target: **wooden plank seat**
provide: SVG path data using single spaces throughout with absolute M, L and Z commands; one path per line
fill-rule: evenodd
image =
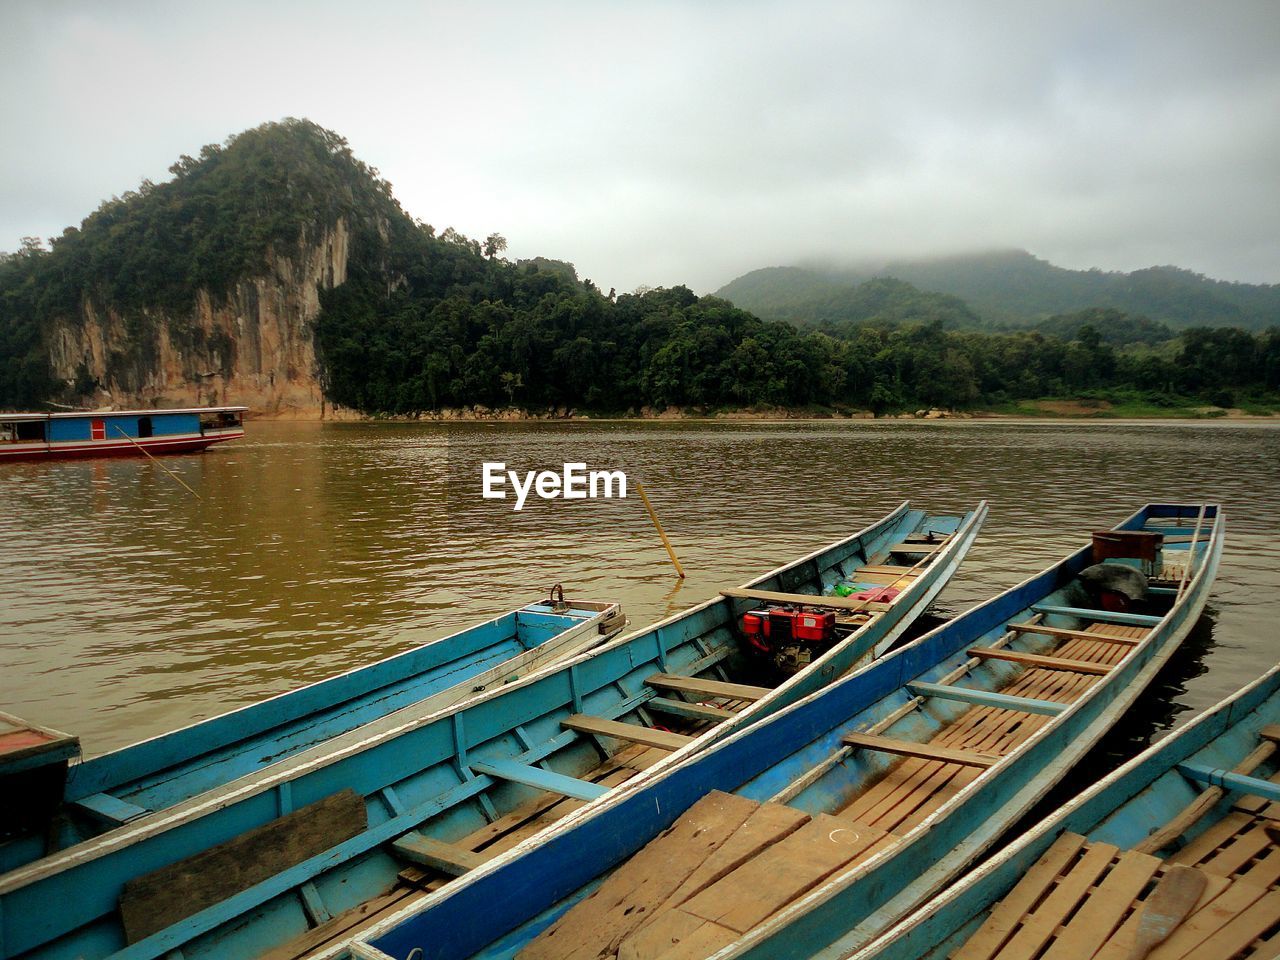
M 678 749 L 695 738 L 687 736 L 620 721 L 608 720 L 585 714 L 574 714 L 560 721 L 563 727 L 580 732 L 670 750 Z
M 1053 627 L 1040 624 L 1026 623 L 1010 623 L 1006 628 L 1020 634 L 1033 634 L 1047 636 L 1059 639 L 1070 639 L 1081 638 L 1128 646 L 1133 646 L 1142 642 L 1141 638 L 1120 637 L 1083 630 Z
M 744 588 L 730 588 L 719 591 L 724 597 L 751 599 L 786 604 L 809 606 L 859 612 L 883 612 L 889 608 L 889 604 L 875 601 L 861 601 L 843 597 L 785 593 Z
M 960 750 L 925 742 L 907 741 L 880 736 L 855 733 L 847 733 L 842 738 L 842 742 L 850 746 L 909 757 L 914 757 L 983 768 L 987 768 L 1000 761 L 998 756 L 966 750 Z
M 733 683 L 704 678 L 662 673 L 658 673 L 645 678 L 645 684 L 653 688 L 720 698 L 753 702 L 762 698 L 771 692 L 771 688 Z
M 914 682 L 907 685 L 909 691 L 913 696 L 930 697 L 946 699 L 978 705 L 1035 714 L 1054 716 L 1064 711 L 1068 705 L 1051 701 L 1011 695 L 999 692 L 957 686 L 953 684 L 939 684 L 923 682 Z
M 736 715 L 734 711 L 721 707 L 700 703 L 693 703 L 661 697 L 654 697 L 645 702 L 646 709 L 690 720 L 718 722 Z
M 1041 655 L 1009 650 L 975 647 L 968 651 L 969 655 L 983 659 L 994 659 L 1047 669 L 1098 675 L 1104 675 L 1110 672 L 1111 667 L 1096 663 L 1054 656 Z
M 461 876 L 482 864 L 485 858 L 463 847 L 423 835 L 415 831 L 405 835 L 393 842 L 392 849 L 396 855 L 410 862 L 422 865 L 450 876 Z
M 583 800 L 593 800 L 609 792 L 607 788 L 595 783 L 571 777 L 538 767 L 509 760 L 498 760 L 471 761 L 469 765 L 474 772 L 492 777 Z

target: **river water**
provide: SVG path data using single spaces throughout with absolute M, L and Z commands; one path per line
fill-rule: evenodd
M 1125 718 L 1107 750 L 1121 756 L 1257 676 L 1280 657 L 1280 543 L 1280 425 L 1267 423 L 1114 423 L 853 421 L 788 423 L 596 422 L 507 424 L 250 423 L 246 440 L 164 462 L 202 496 L 198 501 L 150 461 L 132 459 L 4 465 L 0 472 L 0 709 L 80 735 L 90 756 L 407 649 L 531 600 L 559 581 L 573 597 L 621 600 L 636 628 L 863 527 L 905 498 L 931 511 L 961 511 L 986 497 L 992 512 L 976 547 L 934 609 L 946 618 L 1045 567 L 1148 500 L 1217 500 L 1227 512 L 1227 549 L 1207 614 L 1150 694 Z M 678 582 L 639 500 L 530 500 L 518 514 L 509 500 L 481 500 L 480 464 L 486 460 L 525 470 L 580 461 L 643 481 L 689 575 Z

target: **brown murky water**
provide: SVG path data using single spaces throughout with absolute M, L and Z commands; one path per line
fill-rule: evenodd
M 993 507 L 982 537 L 935 610 L 947 617 L 1044 567 L 1148 500 L 1218 499 L 1228 512 L 1228 546 L 1208 615 L 1149 697 L 1124 721 L 1123 739 L 1139 744 L 1188 709 L 1202 709 L 1259 674 L 1280 657 L 1280 542 L 1280 424 L 1097 424 L 966 422 L 437 424 L 251 423 L 246 441 L 164 462 L 204 496 L 197 502 L 153 464 L 137 459 L 5 465 L 0 473 L 0 708 L 82 736 L 88 754 L 101 752 L 408 648 L 528 601 L 559 580 L 576 596 L 622 600 L 635 628 L 859 528 L 908 497 L 926 509 L 960 511 L 985 496 Z M 530 470 L 575 461 L 622 470 L 645 483 L 690 575 L 677 582 L 639 500 L 531 501 L 519 514 L 507 502 L 480 500 L 480 464 L 489 459 Z

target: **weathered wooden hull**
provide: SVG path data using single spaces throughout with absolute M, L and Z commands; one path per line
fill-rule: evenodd
M 850 956 L 848 960 L 941 960 L 960 947 L 982 926 L 995 903 L 1008 894 L 1064 832 L 1082 834 L 1092 841 L 1114 844 L 1122 850 L 1129 850 L 1175 818 L 1192 803 L 1204 787 L 1178 772 L 1179 764 L 1192 763 L 1221 771 L 1233 769 L 1259 742 L 1259 734 L 1266 725 L 1280 723 L 1280 667 L 1274 667 L 1262 677 L 1126 763 L 1062 808 L 1057 814 L 966 876 L 962 881 Z M 1220 804 L 1209 810 L 1195 828 L 1201 834 L 1223 818 L 1226 809 Z
M 605 795 L 613 781 L 591 782 L 579 779 L 600 765 L 599 740 L 561 725 L 572 715 L 626 722 L 647 736 L 646 707 L 659 699 L 644 681 L 655 674 L 694 677 L 723 670 L 746 654 L 734 623 L 747 602 L 718 597 L 650 627 L 447 709 L 399 723 L 371 723 L 241 779 L 0 878 L 0 906 L 6 917 L 24 918 L 6 929 L 5 957 L 161 957 L 178 948 L 187 957 L 256 957 L 318 926 L 322 929 L 396 886 L 404 842 L 412 832 L 448 842 L 466 836 L 553 793 L 586 799 Z M 891 546 L 926 529 L 944 530 L 950 538 L 899 596 L 802 673 L 777 686 L 729 721 L 694 738 L 653 769 L 664 769 L 823 685 L 901 633 L 947 582 L 974 540 L 986 512 L 985 503 L 963 518 L 930 517 L 903 505 L 867 529 L 752 581 L 755 588 L 816 594 L 844 576 L 843 571 L 889 555 Z M 198 858 L 257 830 L 283 828 L 284 817 L 325 801 L 344 791 L 354 791 L 364 805 L 364 828 L 326 851 L 289 864 L 138 940 L 122 927 L 118 905 L 129 881 Z
M 618 604 L 576 600 L 561 612 L 544 602 L 536 602 L 384 660 L 72 765 L 55 834 L 14 838 L 0 846 L 0 870 L 7 871 L 219 787 L 370 722 L 410 710 L 416 716 L 446 708 L 492 684 L 499 684 L 605 641 L 623 628 L 625 622 Z
M 922 740 L 964 712 L 907 689 L 908 683 L 929 684 L 964 670 L 972 686 L 996 688 L 999 673 L 967 654 L 972 644 L 998 636 L 1009 647 L 1007 625 L 1037 607 L 1073 607 L 1074 576 L 1091 562 L 1087 547 L 1053 567 L 819 693 L 646 782 L 643 789 L 619 792 L 545 836 L 485 865 L 429 899 L 380 922 L 347 946 L 356 957 L 403 960 L 419 947 L 425 960 L 512 957 L 596 888 L 604 876 L 673 823 L 689 807 L 714 789 L 761 801 L 777 797 L 809 813 L 840 811 L 858 791 L 870 789 L 892 765 L 877 751 L 846 752 L 844 734 L 879 724 L 909 739 Z M 836 957 L 853 950 L 940 889 L 1022 816 L 1119 717 L 1170 656 L 1200 614 L 1212 583 L 1222 545 L 1223 521 L 1215 507 L 1206 509 L 1213 534 L 1196 549 L 1197 569 L 1185 593 L 1103 678 L 882 852 L 830 877 L 762 923 L 714 953 L 714 957 L 791 958 Z M 1117 528 L 1140 529 L 1151 519 L 1197 513 L 1195 507 L 1148 505 Z

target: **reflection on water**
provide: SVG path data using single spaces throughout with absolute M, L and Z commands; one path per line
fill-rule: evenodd
M 908 497 L 930 510 L 964 510 L 984 496 L 993 506 L 981 539 L 936 609 L 946 617 L 1044 567 L 1147 500 L 1219 499 L 1228 514 L 1228 544 L 1213 601 L 1214 612 L 1117 736 L 1120 753 L 1176 720 L 1177 712 L 1209 705 L 1274 663 L 1280 557 L 1274 518 L 1280 505 L 1280 431 L 1270 424 L 1078 424 L 893 421 L 821 423 L 319 424 L 251 423 L 246 441 L 165 462 L 204 496 L 199 502 L 146 460 L 13 464 L 0 469 L 0 677 L 0 708 L 79 734 L 93 754 L 409 648 L 529 600 L 559 580 L 576 596 L 621 600 L 638 627 L 861 527 Z M 575 461 L 624 470 L 645 484 L 690 576 L 678 583 L 639 500 L 531 501 L 517 514 L 509 501 L 480 501 L 480 463 L 490 459 L 524 471 Z

